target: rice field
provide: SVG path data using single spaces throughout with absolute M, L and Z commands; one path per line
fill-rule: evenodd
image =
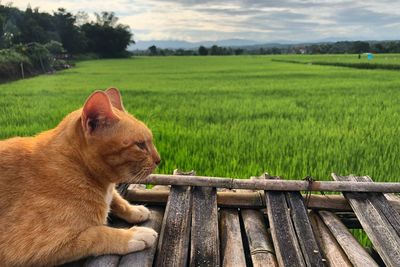
M 373 70 L 277 62 L 272 59 L 308 60 L 349 61 L 357 60 L 356 55 L 340 56 L 300 56 L 163 57 L 139 57 L 130 59 L 86 61 L 77 63 L 76 67 L 54 74 L 41 76 L 0 85 L 0 139 L 16 136 L 30 136 L 55 126 L 65 115 L 81 106 L 92 91 L 113 86 L 120 88 L 127 110 L 146 123 L 153 131 L 156 145 L 162 157 L 162 163 L 158 169 L 159 173 L 171 173 L 173 169 L 194 170 L 200 175 L 225 176 L 243 178 L 267 172 L 289 179 L 296 179 L 311 176 L 319 180 L 330 180 L 330 173 L 368 175 L 377 181 L 400 181 L 399 145 L 400 121 L 400 71 L 377 69 Z M 374 60 L 400 65 L 400 57 L 396 55 L 378 55 Z
M 276 61 L 309 64 L 326 65 L 358 68 L 365 69 L 381 69 L 396 70 L 400 70 L 400 54 L 373 54 L 372 59 L 368 59 L 366 52 L 362 54 L 344 55 L 343 54 L 339 55 L 335 54 L 329 55 L 289 55 L 275 56 L 273 60 Z

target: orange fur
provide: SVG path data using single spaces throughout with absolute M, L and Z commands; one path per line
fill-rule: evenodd
M 123 254 L 144 249 L 152 245 L 157 237 L 157 233 L 151 229 L 142 227 L 133 227 L 129 229 L 115 229 L 105 226 L 109 210 L 128 222 L 135 223 L 148 219 L 150 212 L 142 206 L 132 206 L 119 195 L 114 188 L 116 183 L 136 181 L 149 175 L 160 162 L 160 158 L 153 144 L 151 131 L 140 121 L 125 112 L 118 90 L 110 89 L 104 92 L 98 90 L 90 96 L 82 109 L 70 113 L 56 128 L 42 133 L 35 137 L 16 138 L 0 141 L 0 261 L 2 266 L 51 266 L 91 255 L 112 254 Z

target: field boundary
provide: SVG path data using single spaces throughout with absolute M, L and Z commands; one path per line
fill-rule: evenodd
M 272 59 L 270 60 L 276 62 L 289 63 L 296 64 L 311 65 L 332 66 L 339 67 L 343 67 L 361 69 L 374 69 L 395 70 L 400 70 L 400 65 L 392 64 L 386 64 L 364 63 L 351 63 L 335 62 L 313 61 L 305 61 L 307 62 L 293 60 L 279 59 Z

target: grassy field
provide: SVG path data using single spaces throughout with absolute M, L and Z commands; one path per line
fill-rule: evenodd
M 360 63 L 383 64 L 391 64 L 400 65 L 400 54 L 373 54 L 373 59 L 369 61 L 366 54 L 360 54 L 361 58 L 359 59 L 357 54 L 329 54 L 325 55 L 282 55 L 271 57 L 279 60 L 279 58 L 284 59 L 292 59 L 297 61 L 308 62 L 316 61 L 323 62 L 337 62 L 356 63 Z
M 400 54 L 374 54 L 373 59 L 369 60 L 368 59 L 366 54 L 361 54 L 359 59 L 358 54 L 350 55 L 334 55 L 287 55 L 277 56 L 273 57 L 273 61 L 277 61 L 308 64 L 327 65 L 332 65 L 337 66 L 358 68 L 365 69 L 381 69 L 396 70 L 400 70 Z
M 331 172 L 369 175 L 380 181 L 400 181 L 399 145 L 400 121 L 400 72 L 388 70 L 368 70 L 276 62 L 272 58 L 304 60 L 303 56 L 270 57 L 258 56 L 225 57 L 148 57 L 120 60 L 89 61 L 78 63 L 75 68 L 52 75 L 47 75 L 0 85 L 0 138 L 32 135 L 55 126 L 68 113 L 80 107 L 92 90 L 115 86 L 121 89 L 126 109 L 148 124 L 154 133 L 155 141 L 163 160 L 157 172 L 170 174 L 175 167 L 187 170 L 195 169 L 199 175 L 229 176 L 242 178 L 260 174 L 264 171 L 290 179 L 301 178 L 310 175 L 320 180 L 329 179 Z M 390 61 L 400 65 L 399 57 L 388 55 Z M 337 60 L 338 56 L 319 56 L 324 60 Z

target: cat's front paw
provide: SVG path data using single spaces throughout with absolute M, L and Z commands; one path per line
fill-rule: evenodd
M 130 206 L 128 215 L 125 219 L 130 223 L 140 223 L 145 221 L 149 219 L 150 217 L 150 213 L 149 209 L 148 209 L 142 205 L 136 205 L 134 206 Z
M 130 230 L 133 234 L 131 239 L 129 240 L 128 244 L 128 248 L 129 252 L 133 252 L 142 250 L 146 248 L 152 247 L 156 241 L 158 236 L 157 232 L 150 228 L 146 227 L 134 227 L 130 228 Z

